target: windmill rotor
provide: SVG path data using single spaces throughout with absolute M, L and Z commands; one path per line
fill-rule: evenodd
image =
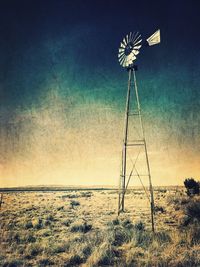
M 139 54 L 139 50 L 142 46 L 142 41 L 141 34 L 138 33 L 140 32 L 136 32 L 134 33 L 130 32 L 130 33 L 125 36 L 120 44 L 118 55 L 118 59 L 121 66 L 127 68 L 128 68 L 132 65 L 134 60 L 136 60 L 136 56 Z

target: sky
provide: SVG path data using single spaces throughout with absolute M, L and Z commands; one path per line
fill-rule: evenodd
M 118 185 L 120 171 L 124 118 L 128 73 L 119 65 L 117 56 L 119 45 L 125 35 L 131 31 L 140 31 L 144 40 L 159 28 L 161 32 L 161 43 L 153 47 L 144 48 L 138 56 L 136 63 L 138 67 L 137 79 L 153 185 L 182 185 L 185 178 L 192 177 L 200 179 L 199 167 L 200 163 L 200 51 L 199 47 L 200 39 L 198 32 L 200 21 L 199 11 L 200 5 L 199 1 L 169 1 L 134 1 L 119 2 L 112 0 L 103 1 L 33 0 L 26 1 L 18 0 L 5 0 L 0 2 L 0 157 L 0 187 L 35 185 Z M 139 182 L 133 177 L 133 186 Z M 144 184 L 149 184 L 145 177 Z

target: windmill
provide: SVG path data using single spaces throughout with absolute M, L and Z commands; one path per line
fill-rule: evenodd
M 124 135 L 122 153 L 122 158 L 120 180 L 119 192 L 118 211 L 118 215 L 124 210 L 125 206 L 125 196 L 130 180 L 132 176 L 137 176 L 140 180 L 150 202 L 151 214 L 152 231 L 154 232 L 154 200 L 153 191 L 149 161 L 146 142 L 145 137 L 140 104 L 137 85 L 136 76 L 137 67 L 134 63 L 140 51 L 144 44 L 140 33 L 136 32 L 134 33 L 130 32 L 122 41 L 120 44 L 118 56 L 119 62 L 121 66 L 127 69 L 128 73 L 128 86 L 126 102 L 125 116 Z M 145 44 L 148 46 L 152 46 L 160 43 L 160 30 L 158 30 L 152 35 L 146 39 Z M 141 174 L 136 167 L 138 162 L 141 151 L 143 151 L 143 162 L 146 166 L 146 170 L 145 174 Z M 134 162 L 131 158 L 131 167 L 128 171 L 128 153 L 130 149 L 138 150 L 137 155 L 134 159 Z M 135 133 L 132 140 L 130 137 L 130 118 L 132 117 L 135 124 L 133 130 L 136 126 L 136 135 Z M 149 183 L 149 187 L 150 197 L 143 184 L 141 179 L 142 175 L 148 177 Z M 131 109 L 131 97 L 135 98 L 134 99 L 134 109 Z M 142 161 L 140 160 L 140 166 Z

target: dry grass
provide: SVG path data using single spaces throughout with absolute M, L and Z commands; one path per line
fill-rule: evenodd
M 5 194 L 1 211 L 0 232 L 0 266 L 81 266 L 85 267 L 92 266 L 196 266 L 200 266 L 200 197 L 189 198 L 180 191 L 169 189 L 159 189 L 155 191 L 156 212 L 155 216 L 156 222 L 156 233 L 152 234 L 150 226 L 149 204 L 142 191 L 129 191 L 126 197 L 126 203 L 127 211 L 117 218 L 117 191 L 72 192 L 68 193 L 59 192 L 33 193 L 29 192 L 9 193 Z

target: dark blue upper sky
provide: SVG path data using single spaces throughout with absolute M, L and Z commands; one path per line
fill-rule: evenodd
M 183 79 L 187 83 L 192 82 L 196 86 L 194 79 L 198 79 L 199 71 L 199 61 L 200 57 L 198 28 L 200 24 L 199 11 L 200 6 L 199 1 L 131 1 L 120 2 L 114 1 L 68 1 L 64 0 L 22 1 L 1 1 L 0 8 L 0 34 L 1 38 L 0 47 L 1 66 L 0 83 L 1 96 L 5 104 L 22 106 L 36 100 L 41 87 L 52 79 L 52 67 L 54 72 L 62 70 L 69 74 L 67 78 L 63 75 L 60 82 L 65 86 L 80 88 L 81 83 L 82 90 L 97 87 L 102 80 L 109 82 L 121 74 L 121 68 L 117 61 L 117 49 L 123 36 L 130 31 L 139 30 L 146 38 L 158 28 L 161 29 L 162 44 L 145 51 L 138 58 L 144 77 L 166 73 L 169 79 L 173 78 L 175 83 L 179 83 L 173 75 Z

